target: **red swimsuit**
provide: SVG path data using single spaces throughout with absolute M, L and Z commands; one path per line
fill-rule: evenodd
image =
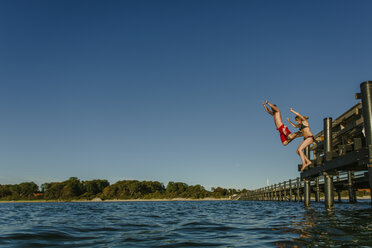
M 276 129 L 279 131 L 280 135 L 281 142 L 284 143 L 286 140 L 287 142 L 288 137 L 291 133 L 288 128 L 288 127 L 283 124 L 278 128 Z

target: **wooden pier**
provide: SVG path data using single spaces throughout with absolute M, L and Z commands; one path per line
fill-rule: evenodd
M 356 190 L 369 188 L 372 191 L 372 81 L 367 81 L 360 84 L 361 92 L 356 94 L 356 98 L 362 101 L 352 107 L 343 114 L 333 121 L 331 117 L 324 118 L 324 129 L 314 136 L 315 142 L 305 150 L 305 154 L 311 159 L 312 164 L 301 173 L 299 178 L 294 179 L 251 191 L 244 195 L 240 196 L 240 199 L 249 200 L 303 201 L 305 206 L 310 206 L 311 195 L 313 192 L 315 201 L 320 201 L 322 195 L 324 195 L 325 208 L 330 209 L 334 207 L 334 196 L 337 195 L 338 200 L 341 201 L 341 191 L 348 191 L 349 202 L 354 204 L 357 200 L 356 195 Z M 300 171 L 301 165 L 297 165 Z

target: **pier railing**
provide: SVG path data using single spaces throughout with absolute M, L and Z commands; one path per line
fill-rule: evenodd
M 299 178 L 293 179 L 251 191 L 246 194 L 241 196 L 240 199 L 253 200 L 301 201 L 303 200 L 306 207 L 310 205 L 311 194 L 313 191 L 315 201 L 320 201 L 320 195 L 323 194 L 326 208 L 333 208 L 334 202 L 334 193 L 336 193 L 340 202 L 341 197 L 341 191 L 348 190 L 349 200 L 352 204 L 357 201 L 355 191 L 359 189 L 371 188 L 372 182 L 372 81 L 366 81 L 361 84 L 361 93 L 356 94 L 356 98 L 362 100 L 352 107 L 343 114 L 334 120 L 330 117 L 324 118 L 324 129 L 314 136 L 315 142 L 310 146 L 305 149 L 305 154 L 313 163 L 301 173 Z M 301 165 L 297 165 L 300 171 Z

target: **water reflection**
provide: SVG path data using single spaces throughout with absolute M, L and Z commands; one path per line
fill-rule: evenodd
M 345 247 L 351 247 L 372 246 L 372 233 L 369 228 L 372 222 L 372 213 L 371 208 L 367 205 L 362 203 L 354 205 L 342 204 L 338 205 L 335 209 L 329 210 L 325 210 L 323 205 L 305 209 L 303 213 L 303 218 L 292 223 L 299 232 L 299 237 L 293 240 L 305 246 L 336 247 L 342 246 Z
M 203 247 L 211 246 L 220 247 L 364 247 L 372 246 L 372 214 L 369 202 L 354 204 L 338 204 L 334 210 L 326 211 L 322 203 L 312 203 L 311 208 L 304 208 L 302 203 L 290 202 L 239 202 L 235 201 L 213 202 L 136 202 L 64 203 L 22 203 L 0 204 L 0 246 L 7 247 L 51 246 L 82 247 Z

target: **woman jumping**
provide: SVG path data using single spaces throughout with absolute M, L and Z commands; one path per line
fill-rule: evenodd
M 296 115 L 295 119 L 298 124 L 295 124 L 291 122 L 289 118 L 288 119 L 292 126 L 299 128 L 299 132 L 298 133 L 302 134 L 304 136 L 304 140 L 302 142 L 299 146 L 296 152 L 298 153 L 302 161 L 302 166 L 301 171 L 302 171 L 312 163 L 306 156 L 303 151 L 304 149 L 314 142 L 314 137 L 310 129 L 308 121 L 307 122 L 308 117 L 305 117 L 300 114 L 292 109 L 290 107 L 290 111 Z
M 273 116 L 276 127 L 280 134 L 280 138 L 282 142 L 283 145 L 285 146 L 291 142 L 292 140 L 298 136 L 297 133 L 291 133 L 288 128 L 288 127 L 283 124 L 282 119 L 281 113 L 277 106 L 274 104 L 272 104 L 266 100 L 267 101 L 263 101 L 262 104 L 267 112 L 271 115 Z M 265 103 L 270 106 L 271 110 L 265 105 Z

